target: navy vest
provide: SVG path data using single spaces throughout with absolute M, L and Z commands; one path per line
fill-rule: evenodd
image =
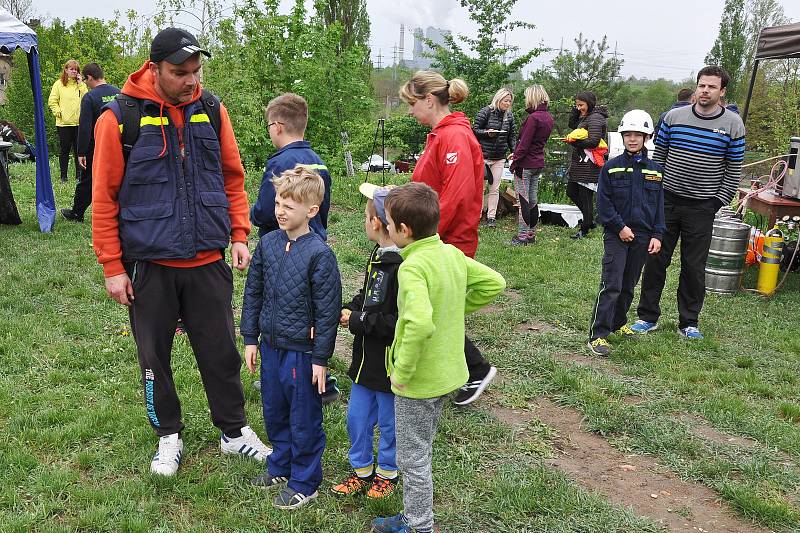
M 139 135 L 129 154 L 124 177 L 118 197 L 119 209 L 119 231 L 124 260 L 190 259 L 200 251 L 226 248 L 230 238 L 229 202 L 225 193 L 222 171 L 220 143 L 201 102 L 196 100 L 183 108 L 185 124 L 183 131 L 184 157 L 181 156 L 177 131 L 167 115 L 159 116 L 159 104 L 147 99 L 141 101 L 141 115 Z M 116 114 L 118 123 L 122 124 L 119 102 L 115 100 L 106 106 Z

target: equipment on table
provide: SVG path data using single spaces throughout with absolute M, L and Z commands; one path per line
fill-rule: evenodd
M 776 290 L 782 257 L 784 244 L 784 235 L 777 226 L 765 233 L 764 240 L 762 257 L 760 263 L 756 289 L 759 292 L 766 295 L 770 295 Z
M 751 227 L 747 224 L 734 220 L 718 218 L 714 221 L 711 243 L 705 270 L 705 291 L 723 294 L 732 294 L 738 292 L 740 288 Z
M 782 196 L 790 198 L 800 199 L 800 168 L 798 165 L 798 157 L 800 150 L 800 137 L 790 137 L 790 148 L 788 157 L 786 173 L 783 178 L 783 186 L 781 192 Z

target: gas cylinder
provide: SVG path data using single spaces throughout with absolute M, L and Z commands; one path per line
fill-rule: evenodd
M 776 226 L 765 234 L 763 244 L 763 253 L 760 263 L 756 289 L 759 292 L 766 295 L 771 295 L 775 290 L 779 275 L 784 243 L 783 232 Z

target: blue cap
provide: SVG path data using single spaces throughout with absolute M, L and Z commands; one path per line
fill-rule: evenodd
M 385 226 L 388 226 L 388 222 L 384 205 L 386 197 L 387 197 L 392 187 L 382 187 L 366 182 L 359 185 L 359 191 L 365 196 L 373 201 L 376 211 L 378 217 Z

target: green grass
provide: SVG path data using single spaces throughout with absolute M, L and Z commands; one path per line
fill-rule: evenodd
M 12 185 L 24 223 L 18 227 L 0 226 L 0 489 L 0 531 L 365 531 L 373 515 L 398 513 L 402 506 L 399 494 L 381 502 L 333 498 L 328 487 L 348 472 L 344 401 L 325 408 L 327 443 L 320 499 L 292 513 L 274 510 L 268 492 L 248 486 L 247 480 L 259 472 L 258 464 L 219 455 L 217 431 L 210 424 L 206 402 L 188 340 L 178 337 L 173 352 L 173 365 L 186 425 L 184 463 L 175 479 L 158 479 L 147 474 L 155 443 L 142 406 L 138 367 L 125 310 L 107 298 L 90 241 L 90 225 L 58 221 L 54 233 L 41 235 L 35 220 L 32 166 L 12 166 Z M 773 299 L 744 293 L 731 297 L 708 296 L 700 323 L 707 339 L 689 344 L 676 334 L 675 266 L 664 293 L 661 331 L 629 341 L 613 338 L 612 373 L 563 361 L 556 356 L 584 352 L 586 331 L 599 277 L 600 234 L 574 243 L 567 228 L 545 227 L 532 248 L 507 247 L 515 222 L 504 218 L 496 231 L 482 230 L 478 258 L 503 273 L 511 290 L 497 301 L 496 312 L 469 316 L 468 330 L 505 379 L 493 390 L 492 401 L 504 407 L 522 408 L 543 395 L 583 412 L 586 428 L 599 433 L 624 452 L 650 454 L 681 477 L 710 486 L 744 518 L 778 530 L 800 529 L 797 495 L 800 490 L 800 372 L 796 274 Z M 444 531 L 657 531 L 652 523 L 585 491 L 543 463 L 553 452 L 553 431 L 535 420 L 518 429 L 503 425 L 482 410 L 446 408 L 435 446 L 435 512 Z M 345 297 L 357 289 L 369 245 L 363 235 L 359 179 L 336 179 L 330 231 L 343 276 Z M 756 440 L 752 449 L 714 443 L 692 433 L 680 413 L 701 416 L 717 429 Z M 249 422 L 263 436 L 259 394 L 248 385 L 253 379 L 243 370 Z M 515 332 L 513 328 L 524 321 L 549 323 L 555 329 L 539 334 Z M 56 201 L 61 208 L 70 202 L 74 184 L 55 183 Z M 335 358 L 332 368 L 347 394 L 346 362 Z M 236 273 L 234 305 L 239 308 L 244 276 Z M 246 184 L 252 199 L 261 175 L 251 173 Z M 746 283 L 753 287 L 756 272 L 747 272 Z M 634 404 L 624 400 L 633 394 L 643 400 Z

